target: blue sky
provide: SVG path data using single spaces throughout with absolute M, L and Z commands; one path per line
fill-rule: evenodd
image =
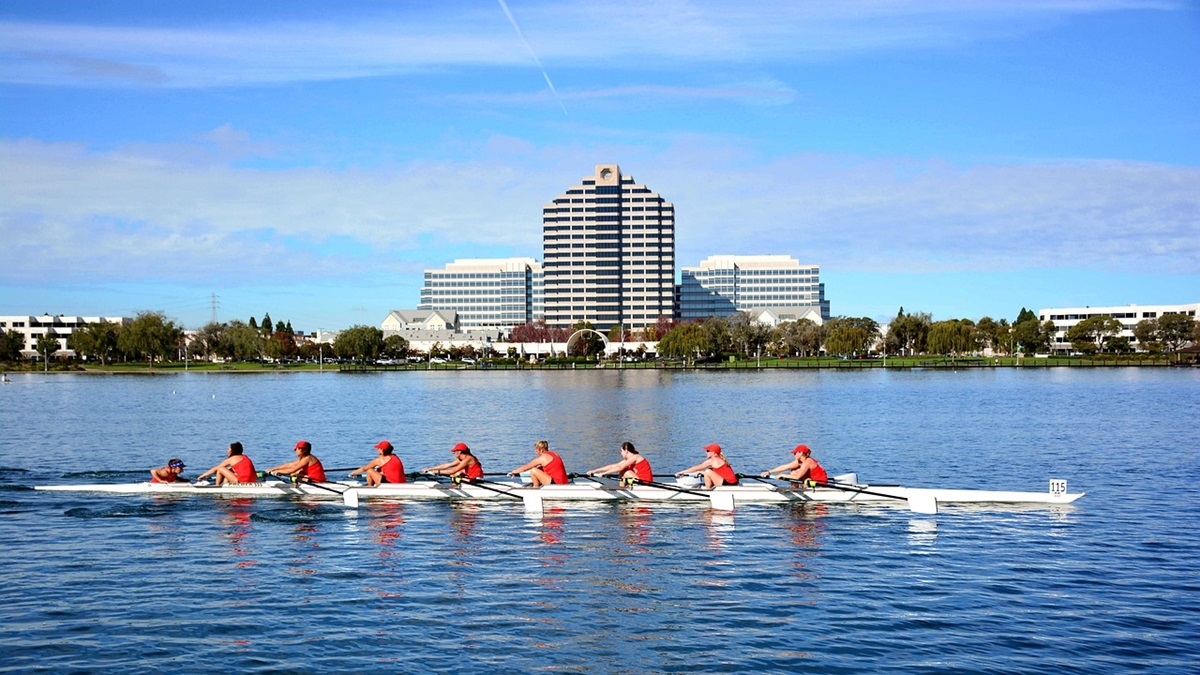
M 183 3 L 66 1 L 0 3 L 0 314 L 130 315 L 149 308 L 196 328 L 216 314 L 222 320 L 270 314 L 306 331 L 379 323 L 391 309 L 416 307 L 423 271 L 463 257 L 541 256 L 541 207 L 602 163 L 612 163 L 677 205 L 677 265 L 693 265 L 712 254 L 785 254 L 820 266 L 834 314 L 888 319 L 901 307 L 945 318 L 1014 318 L 1022 307 L 1197 302 L 1200 294 L 1200 7 L 1170 0 L 893 0 L 873 2 L 566 1 Z

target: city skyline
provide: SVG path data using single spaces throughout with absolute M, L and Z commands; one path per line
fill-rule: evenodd
M 6 4 L 0 14 L 0 314 L 130 315 L 156 309 L 192 328 L 209 321 L 215 294 L 219 320 L 277 315 L 304 331 L 376 324 L 393 309 L 418 305 L 424 270 L 468 258 L 541 257 L 542 207 L 598 164 L 615 164 L 675 205 L 675 273 L 710 256 L 785 254 L 819 267 L 833 314 L 888 319 L 901 307 L 943 318 L 1014 318 L 1021 307 L 1194 303 L 1200 282 L 1200 29 L 1196 6 L 1169 0 L 773 3 L 741 7 L 719 2 L 604 3 L 498 1 L 440 6 L 393 2 L 293 3 L 278 8 L 218 1 L 195 6 L 119 1 Z

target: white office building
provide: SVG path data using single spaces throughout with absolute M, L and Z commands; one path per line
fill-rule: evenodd
M 457 260 L 440 269 L 426 270 L 418 310 L 452 311 L 457 314 L 458 329 L 465 332 L 496 330 L 510 331 L 513 327 L 529 323 L 543 315 L 543 266 L 532 258 L 509 258 L 505 259 L 469 259 Z
M 569 326 L 583 319 L 604 332 L 617 325 L 638 329 L 656 324 L 660 316 L 674 313 L 675 206 L 622 172 L 616 164 L 596 165 L 595 175 L 582 177 L 581 184 L 570 187 L 543 208 L 543 252 L 545 288 L 545 319 L 550 326 Z
M 1118 336 L 1128 338 L 1134 349 L 1140 349 L 1132 330 L 1141 320 L 1162 318 L 1165 314 L 1178 313 L 1195 318 L 1200 310 L 1200 303 L 1169 305 L 1141 305 L 1053 308 L 1039 309 L 1038 314 L 1040 322 L 1050 321 L 1054 323 L 1055 331 L 1050 350 L 1057 353 L 1068 353 L 1073 351 L 1071 343 L 1066 336 L 1067 331 L 1084 320 L 1095 317 L 1108 316 L 1118 320 L 1122 323 L 1123 329 Z
M 824 295 L 824 286 L 820 281 L 819 266 L 801 263 L 787 255 L 719 255 L 709 257 L 696 266 L 682 268 L 679 301 L 679 319 L 687 320 L 729 316 L 740 312 L 768 308 L 778 311 L 784 308 L 794 309 L 793 315 L 798 318 L 819 318 L 821 323 L 830 319 L 830 306 Z
M 132 318 L 122 317 L 88 317 L 45 314 L 41 316 L 0 316 L 0 332 L 16 331 L 24 337 L 23 356 L 30 357 L 35 355 L 37 342 L 44 335 L 49 334 L 57 340 L 60 351 L 69 351 L 68 344 L 69 336 L 77 329 L 89 324 L 104 321 L 119 325 L 131 322 Z

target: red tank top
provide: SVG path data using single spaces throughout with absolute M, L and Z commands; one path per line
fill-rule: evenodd
M 398 484 L 406 482 L 406 478 L 401 460 L 393 454 L 386 459 L 384 464 L 380 466 L 379 470 L 383 477 L 385 482 L 389 483 Z
M 650 463 L 645 458 L 641 458 L 631 468 L 634 472 L 637 479 L 644 482 L 653 482 L 653 475 Z
M 816 482 L 823 484 L 827 483 L 828 479 L 826 471 L 818 464 L 809 470 L 809 477 Z
M 237 477 L 239 483 L 249 483 L 256 482 L 258 477 L 252 461 L 247 457 L 242 454 L 242 460 L 233 465 L 232 469 Z
M 483 478 L 484 474 L 481 463 L 476 458 L 475 461 L 466 468 L 466 478 L 473 480 Z
M 170 477 L 161 480 L 156 477 L 152 477 L 150 481 L 152 483 L 173 483 L 177 481 L 177 475 L 171 475 Z
M 547 454 L 552 457 L 551 461 L 546 464 L 543 469 L 550 477 L 554 484 L 566 484 L 568 479 L 564 464 L 560 456 L 553 452 L 547 451 Z
M 738 482 L 738 478 L 728 463 L 726 463 L 721 466 L 712 468 L 714 472 L 721 477 L 726 485 L 736 485 Z
M 313 458 L 313 462 L 306 466 L 305 474 L 309 480 L 316 482 L 326 482 L 326 475 L 320 460 Z

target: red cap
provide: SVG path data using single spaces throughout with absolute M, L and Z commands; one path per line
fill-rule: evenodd
M 465 443 L 459 442 L 451 449 L 451 452 L 469 452 L 470 450 L 468 446 Z
M 707 452 L 711 452 L 720 454 L 722 451 L 720 444 L 713 443 L 712 444 L 706 445 L 703 449 Z
M 389 450 L 394 448 L 391 443 L 386 440 L 382 440 L 374 446 L 374 448 L 384 450 Z
M 809 448 L 803 444 L 799 444 L 792 452 L 792 454 L 810 454 L 811 452 Z
M 299 440 L 296 445 L 294 449 L 304 449 L 310 451 L 312 446 L 308 441 L 304 440 Z

